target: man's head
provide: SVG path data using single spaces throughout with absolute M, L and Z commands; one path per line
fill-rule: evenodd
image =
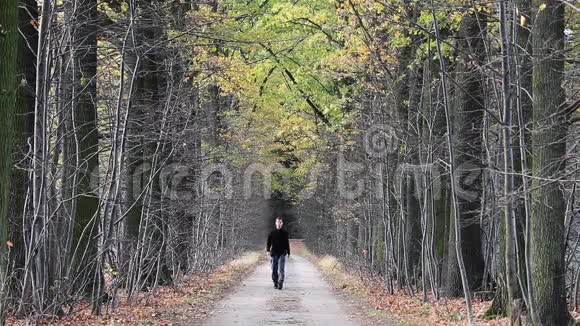
M 282 229 L 284 222 L 282 217 L 277 217 L 275 221 L 276 229 Z

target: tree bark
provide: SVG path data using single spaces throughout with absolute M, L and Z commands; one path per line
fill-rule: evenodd
M 532 141 L 534 145 L 533 152 L 532 208 L 531 233 L 532 284 L 539 322 L 543 325 L 566 325 L 570 319 L 567 309 L 565 282 L 565 257 L 564 222 L 566 209 L 560 184 L 546 178 L 557 178 L 565 169 L 567 121 L 561 106 L 566 99 L 562 85 L 564 65 L 563 57 L 564 41 L 564 3 L 556 0 L 535 1 L 532 7 L 538 10 L 532 31 L 533 63 L 533 126 Z
M 98 184 L 98 168 L 99 164 L 98 151 L 97 108 L 97 0 L 76 0 L 74 5 L 77 14 L 74 19 L 72 46 L 74 52 L 72 58 L 74 68 L 72 100 L 73 106 L 72 128 L 78 171 L 73 172 L 78 175 L 75 186 L 78 197 L 76 205 L 73 245 L 74 258 L 73 262 L 75 275 L 87 275 L 81 279 L 78 289 L 88 294 L 91 293 L 96 281 L 102 274 L 95 270 L 97 250 L 98 217 L 98 198 L 97 189 L 92 189 L 91 178 L 95 178 L 93 184 Z
M 18 112 L 15 125 L 17 143 L 14 150 L 18 168 L 12 170 L 12 191 L 14 200 L 12 204 L 11 238 L 15 245 L 13 249 L 11 258 L 14 262 L 16 277 L 28 281 L 20 287 L 21 303 L 17 313 L 21 315 L 29 312 L 32 303 L 30 278 L 24 276 L 24 271 L 26 254 L 24 244 L 25 214 L 31 214 L 30 207 L 24 207 L 31 202 L 26 200 L 27 190 L 30 185 L 28 174 L 23 168 L 31 165 L 29 154 L 30 148 L 29 141 L 33 138 L 34 128 L 34 119 L 36 72 L 36 58 L 38 43 L 38 32 L 34 25 L 38 18 L 37 0 L 21 0 L 19 10 L 19 27 L 22 35 L 19 39 L 18 50 L 18 66 L 21 82 L 18 92 Z
M 1 291 L 0 302 L 0 323 L 3 324 L 7 300 L 5 296 L 7 276 L 8 257 L 10 249 L 7 244 L 9 227 L 8 222 L 8 215 L 11 168 L 11 162 L 14 140 L 15 117 L 18 112 L 16 99 L 17 89 L 17 59 L 19 34 L 18 29 L 18 0 L 7 0 L 0 2 L 0 174 L 1 178 L 0 193 L 0 287 Z
M 49 269 L 53 264 L 47 259 L 49 252 L 47 229 L 49 224 L 47 184 L 48 163 L 48 106 L 49 84 L 48 80 L 50 68 L 48 60 L 49 52 L 49 24 L 53 17 L 53 10 L 52 3 L 48 0 L 43 0 L 41 8 L 36 70 L 36 77 L 34 130 L 32 176 L 32 214 L 30 226 L 32 234 L 29 246 L 35 250 L 29 250 L 27 258 L 32 260 L 31 268 L 34 285 L 33 291 L 34 305 L 37 312 L 44 311 L 49 296 L 48 291 L 51 285 L 49 277 Z
M 482 131 L 485 103 L 483 92 L 483 78 L 480 68 L 483 61 L 484 53 L 483 35 L 485 31 L 485 24 L 476 13 L 465 14 L 461 23 L 457 43 L 458 54 L 456 70 L 454 113 L 454 127 L 457 132 L 453 140 L 456 144 L 455 161 L 457 168 L 457 174 L 454 182 L 457 187 L 457 197 L 459 209 L 459 219 L 463 236 L 461 245 L 470 286 L 474 289 L 481 284 L 484 268 L 483 253 L 481 247 L 481 228 L 479 220 L 480 205 L 482 189 Z M 446 290 L 447 296 L 457 296 L 461 294 L 461 281 L 456 257 L 452 254 L 455 250 L 456 242 L 454 234 L 450 232 L 449 243 L 449 255 Z
M 468 321 L 470 325 L 475 325 L 472 304 L 471 293 L 467 271 L 465 264 L 464 253 L 462 243 L 463 231 L 461 225 L 461 208 L 459 196 L 456 180 L 457 175 L 455 158 L 454 137 L 455 129 L 452 122 L 451 112 L 447 82 L 447 71 L 445 59 L 442 51 L 439 26 L 435 10 L 434 1 L 431 0 L 431 11 L 433 19 L 435 32 L 437 53 L 439 57 L 439 62 L 441 73 L 443 96 L 443 100 L 447 130 L 447 149 L 450 161 L 449 168 L 449 173 L 451 181 L 451 200 L 453 207 L 453 220 L 454 226 L 453 230 L 455 239 L 455 246 L 454 246 L 459 272 L 461 279 L 461 284 L 463 289 Z

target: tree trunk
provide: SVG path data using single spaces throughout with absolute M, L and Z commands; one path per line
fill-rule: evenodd
M 408 102 L 409 104 L 406 123 L 407 127 L 405 132 L 407 140 L 406 142 L 407 154 L 408 168 L 403 168 L 406 170 L 404 174 L 406 181 L 404 185 L 406 205 L 406 222 L 405 226 L 406 254 L 406 262 L 409 275 L 414 275 L 421 256 L 421 240 L 422 236 L 421 225 L 421 196 L 419 187 L 422 173 L 420 165 L 419 154 L 419 133 L 415 130 L 420 130 L 420 126 L 416 126 L 417 116 L 419 109 L 421 95 L 422 79 L 422 70 L 420 66 L 409 70 L 409 93 Z M 419 280 L 411 280 L 416 282 Z
M 95 236 L 98 232 L 98 195 L 91 185 L 91 178 L 98 182 L 98 169 L 99 163 L 98 152 L 97 107 L 97 29 L 97 0 L 76 0 L 75 7 L 78 14 L 73 18 L 74 24 L 72 46 L 74 50 L 72 59 L 74 68 L 72 102 L 74 106 L 72 119 L 73 125 L 74 146 L 79 150 L 76 154 L 77 166 L 79 170 L 74 172 L 78 175 L 74 186 L 78 197 L 76 205 L 73 246 L 74 257 L 73 262 L 75 275 L 85 275 L 77 289 L 90 294 L 94 285 L 102 275 L 99 271 L 95 270 L 95 264 L 97 252 L 97 240 Z
M 527 175 L 531 160 L 529 148 L 531 148 L 530 134 L 528 125 L 531 119 L 532 105 L 531 97 L 532 91 L 531 47 L 530 36 L 531 17 L 530 12 L 531 0 L 516 0 L 516 6 L 519 16 L 513 21 L 515 45 L 513 51 L 516 90 L 511 96 L 515 95 L 515 106 L 517 113 L 515 120 L 513 147 L 514 155 L 514 190 L 522 192 L 523 199 L 516 199 L 513 209 L 516 226 L 516 237 L 519 263 L 518 270 L 519 277 L 525 289 L 529 289 L 527 267 L 525 266 L 527 246 L 524 231 L 528 225 L 527 221 L 529 213 L 529 182 L 518 174 Z M 508 298 L 505 270 L 506 259 L 502 256 L 498 260 L 497 270 L 499 275 L 496 279 L 497 286 L 494 301 L 487 314 L 496 315 L 506 315 L 508 307 Z M 504 222 L 500 225 L 499 242 L 499 253 L 505 253 L 505 242 L 506 226 Z M 520 286 L 516 286 L 513 299 L 519 299 L 523 295 L 520 290 Z M 529 299 L 525 302 L 529 305 Z
M 531 60 L 533 52 L 530 35 L 530 26 L 532 26 L 531 13 L 531 0 L 516 0 L 516 7 L 520 15 L 519 20 L 515 22 L 515 37 L 516 37 L 514 54 L 516 69 L 516 86 L 517 138 L 515 149 L 516 154 L 515 171 L 522 173 L 522 177 L 515 177 L 515 186 L 523 188 L 523 199 L 515 209 L 516 224 L 519 228 L 517 236 L 520 262 L 520 268 L 519 275 L 526 290 L 519 295 L 527 295 L 526 305 L 530 315 L 536 319 L 535 306 L 531 276 L 530 237 L 531 202 L 529 188 L 531 181 L 525 176 L 529 175 L 532 161 L 531 148 L 531 136 L 529 126 L 532 116 L 533 107 L 532 98 L 532 69 Z
M 123 211 L 127 210 L 122 224 L 124 241 L 121 245 L 121 251 L 120 268 L 127 281 L 127 287 L 132 291 L 138 281 L 133 277 L 135 273 L 134 269 L 137 262 L 137 245 L 142 217 L 143 199 L 139 197 L 144 194 L 145 172 L 144 155 L 144 133 L 146 122 L 145 115 L 147 102 L 146 97 L 151 96 L 148 88 L 147 77 L 152 74 L 150 55 L 144 56 L 140 48 L 148 41 L 153 41 L 149 35 L 145 26 L 152 23 L 151 12 L 147 6 L 143 5 L 144 1 L 134 1 L 135 6 L 131 8 L 135 15 L 134 37 L 129 37 L 127 41 L 127 61 L 128 71 L 134 73 L 134 91 L 131 95 L 129 112 L 127 124 L 127 142 L 125 166 L 126 175 L 124 176 L 126 184 L 125 201 Z
M 544 178 L 558 178 L 565 168 L 567 121 L 561 106 L 566 101 L 562 84 L 564 65 L 563 57 L 564 39 L 564 2 L 553 0 L 541 1 L 535 0 L 532 7 L 538 10 L 532 31 L 533 61 L 533 122 L 534 131 L 532 135 L 533 149 L 533 165 L 531 237 L 532 283 L 539 322 L 543 325 L 566 325 L 570 319 L 567 309 L 565 283 L 565 257 L 564 222 L 566 209 L 563 195 L 558 182 L 548 181 Z
M 416 151 L 418 141 L 416 133 L 412 132 L 414 124 L 414 116 L 417 109 L 419 83 L 416 68 L 412 67 L 417 51 L 417 43 L 416 36 L 406 35 L 411 38 L 411 42 L 401 48 L 398 56 L 397 79 L 395 85 L 395 101 L 397 108 L 397 119 L 399 123 L 397 139 L 402 140 L 398 151 L 397 164 L 401 169 L 396 172 L 395 178 L 403 178 L 395 186 L 400 188 L 400 203 L 399 212 L 401 219 L 399 234 L 399 272 L 398 279 L 399 287 L 406 285 L 412 293 L 412 279 L 413 271 L 419 260 L 419 247 L 421 239 L 419 202 L 416 196 L 414 168 L 418 162 L 418 157 Z M 418 11 L 407 2 L 404 8 L 407 18 L 413 22 L 417 20 Z
M 454 142 L 456 142 L 455 162 L 457 166 L 457 173 L 455 183 L 457 190 L 460 225 L 463 235 L 461 244 L 470 285 L 473 289 L 481 284 L 484 268 L 483 253 L 481 247 L 481 229 L 479 220 L 480 204 L 482 189 L 482 131 L 484 111 L 483 80 L 480 68 L 484 54 L 483 34 L 485 30 L 485 22 L 481 20 L 481 15 L 474 13 L 465 15 L 461 23 L 457 42 L 458 54 L 456 73 L 454 112 L 454 124 L 456 132 Z M 454 235 L 450 232 L 449 243 L 449 260 L 447 274 L 446 292 L 448 296 L 457 296 L 461 294 L 461 282 L 458 265 L 453 254 L 456 242 Z
M 5 305 L 7 301 L 5 297 L 6 291 L 7 271 L 9 248 L 7 244 L 9 227 L 8 222 L 8 215 L 11 168 L 11 161 L 14 139 L 15 117 L 18 112 L 16 99 L 17 89 L 17 58 L 19 34 L 18 29 L 18 0 L 5 0 L 0 3 L 0 109 L 0 174 L 1 178 L 0 187 L 0 307 L 0 324 L 4 324 L 4 313 L 6 309 Z
M 35 57 L 37 53 L 38 39 L 38 32 L 33 24 L 38 18 L 37 0 L 21 0 L 19 10 L 19 27 L 22 35 L 19 39 L 18 65 L 22 81 L 19 88 L 18 99 L 19 113 L 16 117 L 15 129 L 18 133 L 17 138 L 18 143 L 14 151 L 15 159 L 20 162 L 17 167 L 29 167 L 31 163 L 27 156 L 30 149 L 28 141 L 33 137 L 34 125 L 35 92 L 36 76 L 36 62 Z M 19 316 L 29 312 L 32 302 L 30 277 L 24 277 L 24 270 L 26 253 L 24 243 L 25 214 L 30 214 L 30 207 L 25 207 L 27 202 L 26 197 L 30 181 L 27 171 L 19 169 L 13 170 L 12 181 L 13 204 L 12 212 L 11 233 L 10 237 L 15 245 L 11 255 L 14 262 L 16 278 L 28 280 L 21 288 L 21 304 L 18 311 Z
M 163 228 L 157 210 L 159 203 L 159 182 L 153 180 L 153 171 L 158 168 L 157 152 L 156 143 L 158 135 L 165 131 L 156 129 L 161 125 L 161 115 L 164 110 L 155 110 L 164 107 L 164 84 L 163 47 L 155 47 L 143 52 L 141 48 L 162 41 L 164 36 L 162 13 L 158 11 L 160 7 L 160 1 L 137 1 L 137 10 L 139 18 L 136 23 L 136 38 L 131 40 L 129 55 L 130 66 L 134 66 L 138 57 L 141 63 L 136 71 L 135 90 L 131 100 L 132 104 L 128 126 L 128 138 L 127 171 L 129 172 L 128 203 L 130 207 L 124 222 L 124 229 L 126 237 L 126 248 L 123 255 L 128 255 L 123 263 L 126 267 L 132 266 L 129 271 L 128 284 L 131 291 L 142 289 L 143 284 L 152 285 L 155 281 L 152 266 L 157 263 L 151 252 L 158 253 L 161 248 Z
M 457 192 L 461 191 L 456 183 L 457 173 L 456 157 L 454 145 L 454 137 L 455 129 L 452 121 L 448 87 L 447 86 L 447 69 L 441 46 L 440 31 L 434 4 L 434 0 L 431 0 L 431 14 L 432 14 L 435 32 L 437 53 L 439 57 L 439 62 L 441 73 L 443 96 L 443 103 L 445 111 L 445 117 L 447 129 L 447 149 L 450 161 L 449 168 L 449 173 L 451 181 L 451 193 L 453 208 L 453 219 L 455 224 L 453 230 L 456 241 L 454 246 L 461 283 L 463 289 L 468 321 L 470 325 L 475 325 L 469 280 L 465 263 L 462 238 L 463 234 L 461 216 L 460 194 Z
M 512 200 L 509 200 L 514 188 L 514 181 L 513 172 L 514 162 L 513 139 L 512 134 L 513 118 L 511 65 L 512 61 L 511 52 L 511 43 L 509 42 L 508 29 L 507 9 L 505 4 L 502 0 L 499 4 L 500 29 L 502 64 L 502 120 L 503 124 L 502 133 L 503 167 L 503 190 L 504 198 L 508 199 L 503 209 L 503 214 L 505 229 L 505 250 L 502 255 L 504 259 L 505 283 L 507 289 L 508 299 L 507 305 L 508 315 L 512 320 L 517 317 L 517 312 L 513 309 L 516 297 L 520 298 L 519 289 L 516 273 L 517 269 L 516 264 L 520 261 L 517 255 L 516 223 Z
M 52 5 L 49 0 L 43 0 L 41 8 L 38 50 L 37 54 L 36 77 L 34 130 L 32 176 L 32 215 L 30 227 L 32 233 L 30 247 L 36 250 L 28 253 L 32 262 L 31 268 L 34 285 L 33 291 L 34 305 L 37 312 L 44 311 L 49 295 L 49 290 L 52 284 L 49 278 L 49 268 L 54 265 L 48 260 L 49 250 L 48 239 L 49 215 L 47 206 L 48 196 L 47 176 L 48 172 L 48 98 L 50 87 L 48 80 L 49 76 L 50 66 L 48 58 L 49 54 L 49 24 L 53 16 Z

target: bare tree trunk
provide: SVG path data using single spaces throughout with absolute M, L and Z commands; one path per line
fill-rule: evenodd
M 16 117 L 15 130 L 21 134 L 17 135 L 19 140 L 15 155 L 17 162 L 14 163 L 12 186 L 14 195 L 12 228 L 10 237 L 16 245 L 12 253 L 16 279 L 29 281 L 20 285 L 20 305 L 17 310 L 17 315 L 22 316 L 30 312 L 32 302 L 30 278 L 25 276 L 26 254 L 24 243 L 25 243 L 26 214 L 30 214 L 30 202 L 27 198 L 27 192 L 30 187 L 30 181 L 27 169 L 31 164 L 30 155 L 31 145 L 34 129 L 35 88 L 36 76 L 36 59 L 38 40 L 38 32 L 33 24 L 38 18 L 37 2 L 33 0 L 21 0 L 19 10 L 20 31 L 23 37 L 20 37 L 18 59 L 21 78 L 26 82 L 19 87 L 18 99 L 19 113 Z
M 503 161 L 504 175 L 503 179 L 504 195 L 506 199 L 511 197 L 514 188 L 513 171 L 513 164 L 514 158 L 512 136 L 511 132 L 512 126 L 512 102 L 511 71 L 511 47 L 507 33 L 508 22 L 507 19 L 507 10 L 505 1 L 500 0 L 499 4 L 500 26 L 500 33 L 502 48 L 502 86 L 503 90 L 502 103 L 502 114 L 503 126 L 502 131 Z M 516 269 L 516 265 L 518 261 L 516 232 L 516 226 L 515 215 L 513 209 L 512 200 L 507 199 L 503 212 L 505 227 L 505 251 L 503 255 L 505 262 L 505 274 L 508 297 L 506 306 L 510 319 L 514 321 L 514 311 L 513 306 L 518 288 Z
M 50 38 L 49 23 L 53 17 L 53 4 L 48 0 L 43 0 L 41 8 L 39 39 L 37 62 L 35 119 L 33 150 L 32 189 L 32 205 L 31 238 L 26 258 L 32 260 L 32 281 L 34 304 L 37 312 L 43 311 L 47 303 L 48 291 L 50 287 L 49 274 L 50 263 L 47 259 L 48 255 L 48 236 L 49 219 L 47 197 L 48 181 L 47 177 L 48 169 L 48 103 L 49 85 L 48 80 L 50 68 L 49 55 Z
M 519 251 L 524 255 L 522 270 L 519 274 L 525 281 L 525 289 L 526 303 L 532 322 L 537 323 L 536 307 L 531 275 L 531 259 L 530 255 L 531 245 L 531 201 L 529 188 L 530 182 L 527 176 L 530 174 L 531 156 L 531 135 L 528 124 L 530 123 L 533 109 L 532 94 L 532 67 L 531 63 L 532 51 L 530 32 L 531 21 L 531 0 L 516 0 L 516 12 L 521 16 L 514 19 L 515 30 L 514 34 L 515 42 L 514 54 L 516 69 L 516 101 L 518 132 L 518 137 L 517 141 L 519 145 L 516 149 L 519 154 L 516 169 L 522 172 L 522 179 L 516 178 L 516 182 L 521 182 L 523 194 L 523 204 L 516 209 L 517 219 L 525 230 L 522 230 L 523 248 Z
M 71 127 L 69 138 L 71 149 L 70 158 L 75 162 L 75 168 L 73 172 L 72 185 L 73 202 L 71 214 L 74 218 L 72 257 L 72 276 L 76 281 L 75 290 L 87 295 L 93 293 L 93 289 L 103 276 L 101 271 L 97 270 L 95 263 L 97 259 L 97 242 L 99 210 L 97 189 L 91 189 L 91 177 L 94 185 L 98 184 L 98 172 L 99 160 L 98 155 L 97 100 L 97 0 L 74 0 L 72 3 L 73 15 L 70 22 L 72 26 L 71 54 L 72 72 L 72 92 L 70 100 L 72 104 Z M 100 299 L 93 296 L 93 300 Z
M 453 143 L 454 129 L 451 122 L 450 109 L 446 79 L 447 70 L 445 64 L 445 60 L 441 48 L 440 34 L 433 0 L 431 0 L 432 17 L 433 17 L 436 36 L 437 53 L 439 57 L 443 90 L 444 104 L 447 129 L 447 144 L 450 160 L 451 196 L 453 208 L 454 235 L 455 237 L 455 251 L 457 258 L 467 310 L 468 323 L 475 326 L 475 322 L 472 309 L 471 294 L 467 272 L 464 260 L 464 255 L 462 245 L 462 231 L 460 215 L 461 213 L 460 209 L 458 192 L 456 188 L 456 173 L 455 156 Z
M 567 119 L 561 106 L 566 99 L 562 85 L 564 62 L 564 3 L 554 0 L 534 0 L 532 6 L 538 10 L 532 31 L 533 61 L 533 115 L 534 131 L 532 135 L 533 149 L 533 157 L 532 204 L 531 235 L 531 268 L 533 291 L 540 325 L 566 325 L 570 319 L 566 303 L 564 254 L 565 250 L 564 227 L 565 207 L 564 198 L 558 182 L 546 179 L 558 178 L 565 167 Z
M 18 33 L 18 0 L 8 0 L 0 2 L 0 109 L 0 175 L 2 179 L 0 187 L 0 324 L 4 326 L 8 289 L 7 283 L 8 271 L 8 260 L 10 248 L 8 244 L 8 233 L 9 229 L 8 220 L 11 167 L 11 160 L 15 135 L 14 130 L 15 117 L 18 112 L 17 100 L 17 59 L 19 34 Z
M 482 181 L 482 138 L 483 116 L 485 109 L 483 90 L 483 79 L 480 68 L 484 54 L 483 37 L 485 30 L 480 24 L 477 12 L 463 15 L 457 40 L 458 56 L 456 69 L 455 98 L 453 117 L 454 128 L 457 132 L 453 140 L 456 148 L 454 160 L 456 164 L 457 174 L 456 179 L 452 179 L 456 185 L 459 210 L 455 212 L 459 217 L 460 224 L 455 226 L 460 228 L 465 235 L 461 244 L 469 282 L 473 289 L 481 284 L 484 268 L 483 254 L 481 247 L 481 229 L 479 215 L 481 207 Z M 457 263 L 451 254 L 448 265 L 447 288 L 447 295 L 454 296 L 461 294 L 460 272 Z M 453 252 L 458 241 L 454 234 L 450 234 L 449 247 L 449 253 Z

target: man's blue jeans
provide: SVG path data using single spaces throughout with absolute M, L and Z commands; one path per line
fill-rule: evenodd
M 285 254 L 283 255 L 275 255 L 271 257 L 272 277 L 272 279 L 276 285 L 280 281 L 284 281 L 285 271 L 285 264 L 286 256 Z

